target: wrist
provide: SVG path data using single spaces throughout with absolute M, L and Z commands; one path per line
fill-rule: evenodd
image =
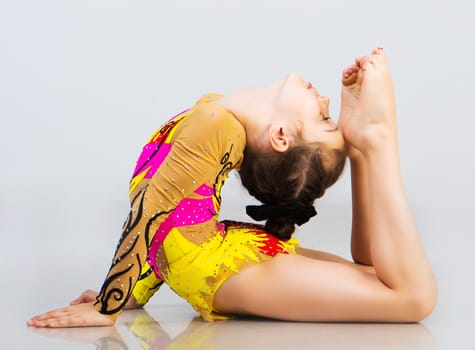
M 129 310 L 132 309 L 136 309 L 141 308 L 144 306 L 141 304 L 139 304 L 133 295 L 131 295 L 124 308 Z

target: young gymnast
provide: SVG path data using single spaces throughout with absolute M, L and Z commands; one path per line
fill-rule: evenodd
M 226 96 L 206 94 L 190 109 L 175 116 L 150 138 L 138 160 L 130 185 L 131 210 L 125 223 L 110 270 L 99 293 L 86 291 L 68 307 L 33 317 L 27 325 L 38 327 L 106 326 L 113 324 L 122 310 L 143 306 L 164 282 L 191 304 L 205 320 L 227 319 L 232 315 L 244 314 L 294 321 L 345 321 L 414 322 L 426 318 L 436 303 L 436 284 L 429 262 L 424 252 L 403 188 L 398 155 L 395 100 L 389 68 L 382 48 L 377 48 L 369 55 L 358 59 L 342 73 L 342 103 L 338 126 L 328 116 L 329 100 L 298 75 L 292 74 L 269 86 L 242 90 Z M 337 179 L 343 170 L 346 154 L 350 157 L 352 184 L 353 212 L 351 249 L 354 263 L 327 253 L 301 248 L 292 235 L 296 224 L 300 226 L 316 214 L 313 204 Z M 220 190 L 229 172 L 238 169 L 243 185 L 264 205 L 247 207 L 248 214 L 257 220 L 266 220 L 265 226 L 219 220 Z

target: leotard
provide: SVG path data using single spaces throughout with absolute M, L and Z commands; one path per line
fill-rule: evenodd
M 283 241 L 266 232 L 260 225 L 226 221 L 220 222 L 218 214 L 221 203 L 221 189 L 230 171 L 240 166 L 246 141 L 245 130 L 232 113 L 214 101 L 219 98 L 219 94 L 206 94 L 190 109 L 175 116 L 153 134 L 144 147 L 136 165 L 129 188 L 131 207 L 108 274 L 95 304 L 96 309 L 115 320 L 132 294 L 139 304 L 145 304 L 164 282 L 175 292 L 189 302 L 204 319 L 211 320 L 230 318 L 213 308 L 213 296 L 222 283 L 228 278 L 247 267 L 267 260 L 279 253 L 294 253 L 298 242 L 294 239 Z

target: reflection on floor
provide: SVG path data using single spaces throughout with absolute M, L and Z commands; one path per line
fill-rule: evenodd
M 435 342 L 429 330 L 421 324 L 342 324 L 320 323 L 295 323 L 246 318 L 209 323 L 178 306 L 162 306 L 158 309 L 124 311 L 115 327 L 108 327 L 57 329 L 30 329 L 35 333 L 44 337 L 57 338 L 73 343 L 91 344 L 97 349 L 105 350 L 144 349 L 162 350 L 183 349 L 213 350 L 218 349 L 236 350 L 249 349 L 350 349 L 354 350 L 363 349 L 436 349 Z M 155 313 L 160 316 L 153 317 Z

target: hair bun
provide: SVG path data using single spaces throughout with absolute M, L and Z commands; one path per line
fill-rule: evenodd
M 313 205 L 303 205 L 299 204 L 283 205 L 272 205 L 264 204 L 259 206 L 252 205 L 246 206 L 246 213 L 254 219 L 258 221 L 274 218 L 278 218 L 285 217 L 293 218 L 293 224 L 301 225 L 307 222 L 313 216 L 318 215 Z
M 247 214 L 257 221 L 266 220 L 265 230 L 283 240 L 288 240 L 291 236 L 295 229 L 295 225 L 301 225 L 317 214 L 316 210 L 312 205 L 306 206 L 298 204 L 290 205 L 265 205 L 255 206 L 251 205 L 246 207 Z
M 278 238 L 285 241 L 290 239 L 292 235 L 295 230 L 295 218 L 289 217 L 276 217 L 270 218 L 266 221 L 265 227 L 264 227 L 266 231 L 272 234 Z

